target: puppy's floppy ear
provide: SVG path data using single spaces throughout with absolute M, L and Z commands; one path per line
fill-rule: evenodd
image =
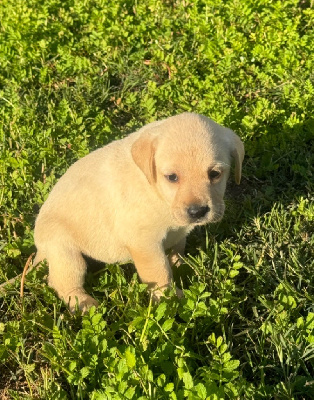
M 228 132 L 228 140 L 230 148 L 230 152 L 235 162 L 235 182 L 239 185 L 241 180 L 242 164 L 244 158 L 245 152 L 243 143 L 237 135 L 232 131 L 228 129 L 227 134 Z
M 135 163 L 142 171 L 146 177 L 149 183 L 152 184 L 156 181 L 155 153 L 157 145 L 157 139 L 155 135 L 148 133 L 150 132 L 146 132 L 141 134 L 139 138 L 134 142 L 132 146 L 131 151 L 132 156 Z

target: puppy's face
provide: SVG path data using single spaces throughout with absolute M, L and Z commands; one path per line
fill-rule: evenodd
M 200 225 L 212 222 L 216 222 L 220 220 L 224 213 L 225 207 L 223 199 L 230 168 L 230 160 L 221 160 L 210 157 L 206 149 L 198 149 L 198 156 L 194 157 L 193 152 L 173 152 L 172 149 L 167 147 L 162 151 L 158 151 L 155 158 L 156 172 L 156 189 L 164 201 L 169 205 L 174 219 L 177 224 L 181 226 L 194 225 Z
M 244 155 L 243 145 L 239 138 L 229 129 L 224 128 L 207 118 L 196 114 L 185 113 L 178 116 L 169 118 L 150 131 L 144 132 L 133 146 L 132 151 L 133 159 L 142 170 L 150 183 L 170 209 L 173 217 L 174 223 L 179 226 L 200 225 L 219 221 L 223 216 L 225 207 L 223 199 L 233 157 L 235 161 L 236 182 L 240 183 L 241 173 L 241 166 Z

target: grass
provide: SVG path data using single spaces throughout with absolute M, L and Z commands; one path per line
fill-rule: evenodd
M 244 140 L 247 152 L 241 186 L 236 188 L 230 180 L 227 196 L 227 212 L 221 223 L 196 230 L 189 238 L 185 262 L 176 273 L 176 282 L 185 288 L 185 299 L 177 300 L 171 292 L 158 304 L 153 304 L 131 266 L 101 265 L 88 275 L 87 290 L 101 301 L 101 306 L 84 317 L 70 315 L 64 305 L 46 284 L 47 266 L 34 271 L 27 277 L 25 298 L 20 301 L 17 282 L 0 301 L 0 399 L 314 399 L 314 340 L 313 223 L 314 215 L 313 24 L 313 5 L 311 1 L 286 0 L 267 2 L 263 0 L 192 1 L 48 0 L 2 0 L 0 7 L 0 208 L 0 283 L 20 273 L 34 246 L 32 232 L 36 214 L 56 181 L 74 161 L 96 148 L 125 135 L 148 122 L 187 110 L 204 114 L 235 130 Z

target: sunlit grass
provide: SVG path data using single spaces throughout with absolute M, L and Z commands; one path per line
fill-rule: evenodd
M 189 237 L 185 262 L 175 273 L 176 284 L 185 289 L 185 298 L 179 301 L 171 291 L 159 304 L 154 304 L 131 266 L 103 265 L 88 275 L 86 287 L 102 304 L 85 316 L 72 315 L 46 284 L 47 266 L 43 265 L 28 275 L 23 300 L 19 299 L 19 282 L 8 288 L 6 296 L 0 298 L 0 399 L 310 399 L 314 398 L 314 350 L 313 225 L 314 221 L 313 96 L 313 10 L 308 2 L 287 0 L 275 2 L 255 1 L 155 1 L 3 0 L 0 6 L 0 278 L 2 283 L 21 272 L 29 255 L 35 250 L 32 233 L 37 212 L 57 180 L 73 162 L 92 150 L 129 133 L 148 122 L 187 110 L 204 114 L 235 130 L 245 142 L 246 153 L 241 186 L 237 188 L 230 179 L 225 218 L 218 224 L 196 230 Z

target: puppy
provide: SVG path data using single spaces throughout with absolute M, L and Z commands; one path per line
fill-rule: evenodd
M 34 234 L 37 253 L 34 264 L 46 258 L 49 265 L 49 284 L 69 305 L 71 312 L 75 310 L 76 304 L 84 313 L 90 306 L 98 304 L 83 288 L 86 266 L 83 255 L 108 263 L 122 263 L 133 260 L 141 281 L 148 284 L 157 299 L 171 284 L 172 280 L 171 263 L 165 253 L 166 249 L 172 249 L 170 257 L 173 264 L 184 251 L 187 234 L 196 226 L 219 221 L 223 216 L 225 207 L 223 198 L 230 169 L 231 159 L 235 161 L 235 181 L 240 184 L 242 163 L 244 156 L 244 147 L 239 137 L 230 130 L 219 125 L 207 117 L 192 113 L 184 113 L 167 119 L 151 123 L 121 140 L 116 141 L 89 154 L 72 165 L 55 186 L 40 211 L 36 221 Z

